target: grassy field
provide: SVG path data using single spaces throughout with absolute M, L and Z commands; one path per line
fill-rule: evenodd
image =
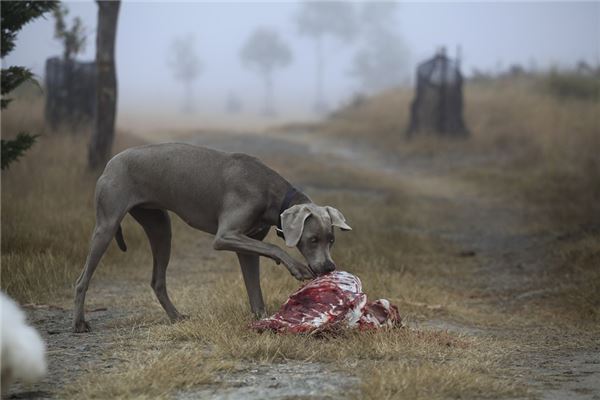
M 140 319 L 124 318 L 117 327 L 127 332 L 133 326 L 142 326 L 129 333 L 120 333 L 120 341 L 110 351 L 129 361 L 112 373 L 85 375 L 65 391 L 66 395 L 102 398 L 164 395 L 176 387 L 183 388 L 213 381 L 214 375 L 226 368 L 242 368 L 244 362 L 275 363 L 291 360 L 323 361 L 338 369 L 349 369 L 365 376 L 363 394 L 373 393 L 371 398 L 394 398 L 398 392 L 412 393 L 409 397 L 430 398 L 434 392 L 440 399 L 460 393 L 478 397 L 491 385 L 501 393 L 515 391 L 514 385 L 498 376 L 499 363 L 488 350 L 498 344 L 438 331 L 420 331 L 402 330 L 372 334 L 353 334 L 327 339 L 259 334 L 248 331 L 249 314 L 240 275 L 232 255 L 216 254 L 214 260 L 202 261 L 198 267 L 203 273 L 192 286 L 188 276 L 171 271 L 170 286 L 176 304 L 192 316 L 190 321 L 172 326 L 167 325 L 149 290 L 130 292 L 115 301 L 118 307 L 141 308 L 146 314 Z M 67 136 L 45 138 L 3 177 L 2 242 L 2 287 L 11 295 L 25 303 L 70 304 L 73 282 L 82 268 L 93 223 L 92 197 L 94 176 L 85 171 L 83 139 Z M 449 288 L 445 277 L 456 273 L 467 274 L 469 269 L 448 245 L 429 238 L 393 233 L 394 226 L 380 229 L 386 218 L 415 225 L 421 224 L 418 209 L 403 218 L 406 208 L 401 195 L 390 191 L 383 199 L 366 200 L 362 195 L 320 195 L 318 201 L 342 206 L 357 228 L 355 235 L 340 236 L 335 258 L 339 265 L 346 265 L 363 279 L 365 290 L 371 297 L 386 297 L 399 304 L 407 321 L 432 315 L 422 304 L 441 304 L 450 308 L 458 306 L 463 295 Z M 150 254 L 141 231 L 128 217 L 124 229 L 130 252 L 123 254 L 112 244 L 97 274 L 96 280 L 108 281 L 116 279 L 144 283 L 150 278 Z M 286 272 L 266 261 L 263 280 L 269 310 L 274 311 L 298 284 Z M 203 243 L 203 252 L 209 252 L 210 238 L 196 233 L 176 219 L 174 235 L 177 239 L 173 264 L 177 269 L 177 258 L 199 253 L 193 238 Z M 369 177 L 358 172 L 351 176 L 358 188 L 369 187 Z M 365 207 L 379 208 L 377 218 L 362 217 Z M 182 369 L 182 356 L 200 369 Z M 107 304 L 90 294 L 90 304 Z M 396 379 L 400 371 L 408 371 L 407 377 Z M 464 381 L 465 375 L 473 375 L 476 379 Z M 419 388 L 424 382 L 428 389 L 421 393 Z M 322 174 L 319 178 L 326 182 L 331 178 Z M 331 174 L 349 174 L 345 169 Z M 304 167 L 294 173 L 305 175 Z M 446 366 L 442 369 L 434 367 L 440 362 Z
M 506 301 L 517 293 L 483 282 L 481 271 L 487 260 L 469 254 L 471 249 L 448 233 L 461 232 L 463 220 L 455 217 L 461 202 L 415 192 L 392 176 L 346 164 L 332 164 L 323 156 L 274 155 L 264 160 L 293 182 L 307 187 L 315 202 L 334 205 L 342 210 L 355 230 L 338 236 L 333 255 L 338 265 L 360 276 L 369 298 L 385 297 L 398 305 L 409 328 L 371 333 L 348 333 L 333 337 L 291 336 L 253 333 L 246 328 L 250 318 L 240 271 L 233 254 L 213 252 L 209 235 L 198 233 L 174 217 L 174 245 L 168 283 L 173 302 L 191 319 L 169 326 L 149 287 L 151 258 L 142 230 L 128 216 L 123 225 L 129 251 L 123 254 L 112 244 L 93 281 L 87 305 L 124 311 L 99 335 L 108 335 L 110 343 L 102 354 L 112 368 L 99 370 L 91 365 L 53 390 L 62 398 L 169 398 L 178 393 L 223 385 L 223 376 L 250 372 L 255 365 L 278 365 L 292 361 L 324 363 L 328 370 L 359 376 L 360 384 L 351 394 L 358 398 L 384 399 L 489 398 L 535 397 L 538 389 L 530 384 L 540 360 L 553 354 L 597 345 L 600 321 L 600 242 L 598 196 L 600 166 L 593 150 L 598 144 L 597 102 L 583 100 L 551 98 L 529 82 L 495 82 L 466 86 L 467 122 L 473 134 L 467 142 L 440 141 L 428 136 L 407 143 L 401 136 L 407 121 L 409 92 L 387 92 L 318 126 L 301 126 L 341 140 L 360 142 L 404 159 L 429 160 L 428 172 L 470 190 L 490 208 L 507 201 L 525 215 L 522 230 L 528 234 L 557 236 L 539 249 L 547 257 L 548 269 L 532 278 L 536 282 L 526 294 L 551 287 L 550 295 L 525 297 L 514 304 Z M 85 169 L 85 136 L 46 133 L 19 163 L 2 173 L 2 289 L 23 303 L 42 303 L 70 307 L 73 284 L 83 265 L 94 220 L 92 200 L 95 176 Z M 263 289 L 269 311 L 274 311 L 298 285 L 282 267 L 263 260 Z M 25 119 L 17 103 L 12 114 L 3 112 L 3 138 L 19 129 L 42 130 L 39 103 L 33 117 Z M 119 134 L 115 150 L 143 142 L 131 135 Z M 272 233 L 266 240 L 278 242 Z
M 428 133 L 410 140 L 405 136 L 413 90 L 405 89 L 393 90 L 371 98 L 359 105 L 342 110 L 322 124 L 289 124 L 289 130 L 306 130 L 318 135 L 360 143 L 367 148 L 374 148 L 397 159 L 417 162 L 435 174 L 461 179 L 497 196 L 498 200 L 519 205 L 526 216 L 522 229 L 542 235 L 554 235 L 560 239 L 546 250 L 554 265 L 542 277 L 550 286 L 558 285 L 561 296 L 548 300 L 563 310 L 561 317 L 591 318 L 597 322 L 599 317 L 600 245 L 600 161 L 598 150 L 600 146 L 600 76 L 584 77 L 568 74 L 552 73 L 546 76 L 507 78 L 470 83 L 465 86 L 465 119 L 471 135 L 467 140 L 440 139 Z
M 393 90 L 371 98 L 356 106 L 341 110 L 323 124 L 305 124 L 291 125 L 287 128 L 309 130 L 323 135 L 355 141 L 404 158 L 422 158 L 435 165 L 465 173 L 474 179 L 486 182 L 502 191 L 511 190 L 515 196 L 522 196 L 543 210 L 561 226 L 568 224 L 581 224 L 591 220 L 597 224 L 600 219 L 600 160 L 597 153 L 600 146 L 600 96 L 598 89 L 600 77 L 580 78 L 569 84 L 569 76 L 559 79 L 553 74 L 548 77 L 505 79 L 468 83 L 465 88 L 465 120 L 471 134 L 469 140 L 439 140 L 432 135 L 425 134 L 412 140 L 407 139 L 405 133 L 408 125 L 410 104 L 413 94 L 412 89 Z M 573 91 L 583 85 L 587 89 L 584 96 L 569 96 L 566 87 L 575 86 Z M 477 157 L 481 159 L 475 169 L 471 163 L 461 170 L 460 159 Z M 588 93 L 595 88 L 596 96 Z

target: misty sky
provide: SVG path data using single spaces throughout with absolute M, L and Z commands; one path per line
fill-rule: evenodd
M 298 8 L 297 2 L 123 2 L 120 12 L 116 53 L 119 87 L 119 122 L 126 124 L 164 111 L 175 112 L 180 108 L 183 89 L 174 79 L 167 63 L 167 52 L 175 37 L 193 33 L 204 70 L 194 86 L 200 114 L 222 114 L 228 93 L 233 92 L 242 99 L 246 114 L 259 111 L 262 97 L 262 83 L 256 76 L 241 65 L 239 59 L 240 48 L 250 33 L 259 26 L 276 28 L 293 50 L 294 61 L 287 69 L 277 72 L 274 78 L 277 102 L 284 110 L 293 109 L 296 115 L 308 114 L 313 101 L 315 63 L 313 42 L 308 38 L 299 36 L 292 19 Z M 514 63 L 545 69 L 551 65 L 570 66 L 582 59 L 594 65 L 600 63 L 600 3 L 549 2 L 537 3 L 465 3 L 446 2 L 442 3 L 400 3 L 395 16 L 398 30 L 407 48 L 405 69 L 408 83 L 412 77 L 414 65 L 430 55 L 441 45 L 446 45 L 453 56 L 459 43 L 462 48 L 464 71 L 467 75 L 475 68 L 494 71 Z M 3 65 L 26 65 L 38 75 L 42 77 L 46 57 L 61 54 L 61 44 L 53 38 L 53 17 L 47 16 L 28 25 L 19 34 L 16 49 L 3 61 Z M 330 105 L 338 104 L 357 90 L 359 85 L 348 72 L 356 47 L 331 40 L 326 43 L 327 62 L 325 87 Z M 87 50 L 78 59 L 93 60 L 95 50 L 95 31 L 97 8 L 93 1 L 66 2 L 70 10 L 69 20 L 78 14 L 89 31 Z

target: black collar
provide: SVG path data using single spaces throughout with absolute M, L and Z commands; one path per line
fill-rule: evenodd
M 276 232 L 279 237 L 285 239 L 282 229 L 281 220 L 281 214 L 290 207 L 291 202 L 293 197 L 300 192 L 292 186 L 288 190 L 285 195 L 280 207 L 278 215 L 278 222 L 276 228 Z

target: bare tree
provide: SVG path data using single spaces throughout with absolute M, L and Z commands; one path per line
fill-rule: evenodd
M 63 4 L 54 10 L 53 13 L 55 20 L 55 33 L 54 37 L 63 42 L 63 58 L 66 60 L 72 60 L 81 52 L 85 49 L 86 41 L 86 30 L 80 17 L 76 17 L 73 19 L 73 23 L 70 29 L 68 29 L 65 19 L 69 12 L 68 8 Z
M 298 27 L 300 34 L 311 37 L 315 42 L 316 70 L 316 89 L 314 109 L 318 112 L 326 112 L 327 106 L 324 94 L 324 82 L 323 78 L 325 67 L 324 43 L 328 35 L 331 37 L 347 43 L 353 39 L 358 31 L 356 20 L 354 7 L 352 3 L 324 1 L 306 1 L 301 4 L 299 12 L 296 16 L 295 21 Z
M 87 33 L 80 17 L 73 18 L 72 23 L 69 27 L 66 20 L 70 10 L 63 3 L 53 11 L 55 26 L 54 37 L 60 42 L 63 48 L 63 57 L 51 57 L 46 60 L 45 73 L 45 92 L 46 96 L 45 109 L 45 118 L 51 128 L 56 131 L 60 128 L 66 128 L 73 133 L 86 133 L 93 122 L 95 110 L 96 67 L 94 62 L 79 62 L 74 59 L 85 49 L 87 38 Z
M 272 76 L 275 69 L 286 67 L 292 62 L 292 54 L 290 49 L 276 31 L 266 28 L 258 28 L 248 39 L 242 48 L 240 55 L 242 63 L 248 68 L 257 72 L 263 80 L 265 85 L 264 112 L 267 116 L 275 113 L 272 100 L 273 94 L 273 87 Z
M 107 1 L 97 0 L 98 10 L 96 53 L 97 82 L 95 124 L 88 150 L 88 164 L 91 169 L 95 169 L 103 167 L 109 159 L 114 138 L 117 98 L 117 81 L 115 63 L 115 46 L 117 25 L 120 6 L 120 1 Z
M 174 78 L 182 83 L 184 88 L 184 100 L 182 110 L 187 113 L 194 111 L 193 84 L 202 71 L 202 65 L 195 51 L 195 37 L 191 34 L 186 36 L 174 39 L 170 50 L 169 57 L 167 61 L 169 66 L 172 70 Z

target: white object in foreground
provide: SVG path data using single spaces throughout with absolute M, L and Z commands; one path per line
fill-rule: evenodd
M 1 387 L 2 394 L 6 393 L 11 383 L 15 380 L 31 383 L 40 380 L 46 373 L 46 364 L 45 355 L 46 347 L 44 342 L 37 331 L 26 323 L 25 315 L 16 302 L 0 291 L 0 353 Z

